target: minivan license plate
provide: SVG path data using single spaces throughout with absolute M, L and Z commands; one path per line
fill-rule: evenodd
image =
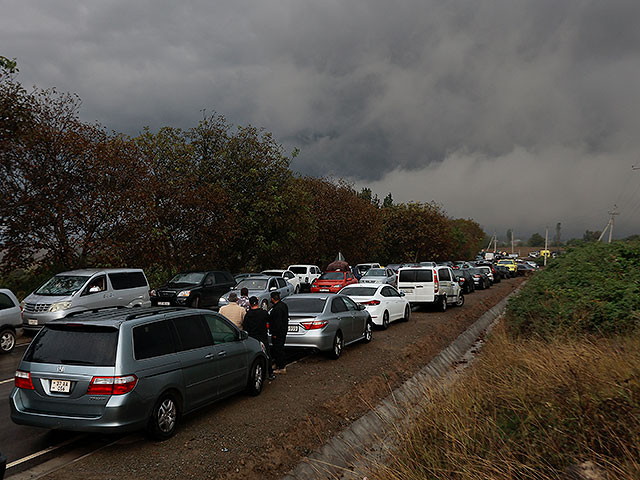
M 65 393 L 69 393 L 70 391 L 70 381 L 52 379 L 51 382 L 50 387 L 50 391 L 54 392 Z
M 158 302 L 158 305 L 161 306 L 169 306 L 170 304 L 170 302 Z
M 28 319 L 28 324 L 31 325 L 38 325 L 38 320 L 36 319 Z

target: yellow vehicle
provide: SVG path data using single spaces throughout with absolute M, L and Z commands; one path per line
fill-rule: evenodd
M 514 259 L 502 259 L 497 262 L 498 265 L 502 265 L 506 267 L 512 272 L 517 272 L 517 265 Z

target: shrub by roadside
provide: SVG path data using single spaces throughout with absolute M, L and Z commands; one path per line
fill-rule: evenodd
M 464 377 L 445 392 L 435 388 L 427 393 L 428 401 L 413 430 L 405 435 L 403 446 L 388 465 L 380 467 L 375 478 L 398 479 L 404 480 L 430 478 L 462 479 L 563 478 L 569 469 L 588 461 L 607 471 L 611 478 L 630 479 L 640 477 L 640 335 L 609 339 L 548 341 L 534 340 L 513 340 L 499 326 L 485 348 L 480 359 Z
M 521 293 L 510 301 L 507 310 L 507 319 L 510 331 L 517 335 L 551 338 L 557 335 L 579 336 L 585 333 L 592 334 L 612 335 L 628 333 L 636 329 L 640 321 L 640 241 L 627 242 L 616 242 L 612 244 L 590 243 L 570 250 L 563 256 L 553 260 L 545 269 L 532 277 Z

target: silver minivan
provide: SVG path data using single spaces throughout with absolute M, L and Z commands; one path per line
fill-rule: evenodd
M 181 307 L 154 307 L 134 310 L 116 309 L 79 313 L 47 323 L 34 338 L 24 354 L 15 375 L 15 386 L 10 396 L 11 418 L 17 424 L 54 429 L 110 433 L 146 429 L 153 438 L 164 439 L 173 435 L 181 415 L 243 390 L 253 395 L 260 394 L 265 377 L 267 360 L 262 343 L 250 337 L 222 316 L 211 311 Z
M 24 299 L 22 303 L 23 311 L 23 327 L 25 331 L 37 331 L 47 322 L 65 317 L 72 313 L 108 307 L 151 307 L 148 280 L 141 269 L 83 269 L 60 273 L 51 278 L 43 285 Z

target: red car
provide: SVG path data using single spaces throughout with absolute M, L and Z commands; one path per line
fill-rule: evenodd
M 322 292 L 331 293 L 336 293 L 345 286 L 354 283 L 358 283 L 358 282 L 351 272 L 337 271 L 329 271 L 324 273 L 317 279 L 313 283 L 311 287 L 311 293 L 318 293 Z

